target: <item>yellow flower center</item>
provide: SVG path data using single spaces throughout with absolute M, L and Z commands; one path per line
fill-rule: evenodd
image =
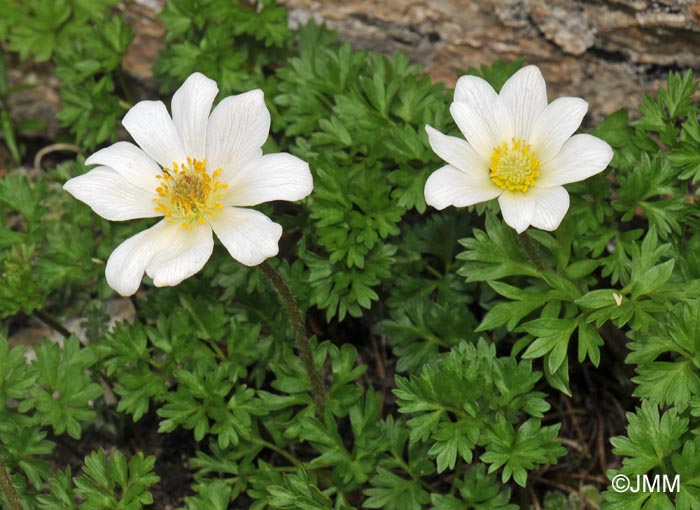
M 206 160 L 199 161 L 188 157 L 186 164 L 179 165 L 173 161 L 173 169 L 163 168 L 163 174 L 157 177 L 162 180 L 156 190 L 160 198 L 152 199 L 156 205 L 155 210 L 163 213 L 168 223 L 180 223 L 181 228 L 192 230 L 195 224 L 204 224 L 207 219 L 213 219 L 223 207 L 221 200 L 228 185 L 217 180 L 222 171 L 218 169 L 210 175 L 206 169 Z
M 490 159 L 490 179 L 498 186 L 503 189 L 525 192 L 535 183 L 537 177 L 541 175 L 539 171 L 541 164 L 535 152 L 531 150 L 531 146 L 520 139 L 513 139 L 510 144 L 504 142 L 495 148 Z

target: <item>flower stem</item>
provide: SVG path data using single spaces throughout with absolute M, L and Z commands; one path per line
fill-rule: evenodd
M 34 315 L 47 325 L 59 333 L 65 338 L 71 337 L 71 332 L 69 331 L 61 324 L 52 317 L 41 310 L 35 310 Z
M 9 505 L 9 510 L 22 510 L 21 501 L 13 485 L 9 475 L 0 457 L 0 487 Z
M 532 241 L 527 232 L 523 232 L 517 236 L 518 241 L 521 246 L 537 269 L 541 271 L 555 272 L 549 263 L 541 256 L 539 251 Z
M 281 303 L 287 314 L 293 330 L 302 364 L 309 378 L 311 390 L 318 414 L 323 414 L 327 400 L 327 391 L 313 360 L 312 348 L 298 304 L 294 295 L 277 270 L 268 263 L 264 262 L 258 266 L 266 277 L 276 292 Z

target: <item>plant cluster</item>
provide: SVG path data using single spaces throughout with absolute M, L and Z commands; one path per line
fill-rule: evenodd
M 425 204 L 424 187 L 429 175 L 445 163 L 431 150 L 425 124 L 453 136 L 461 136 L 448 111 L 453 92 L 427 77 L 401 53 L 387 57 L 339 43 L 333 33 L 312 23 L 290 30 L 285 9 L 272 1 L 170 0 L 161 14 L 168 42 L 154 69 L 164 94 L 173 91 L 195 70 L 218 81 L 219 98 L 260 87 L 272 116 L 272 133 L 264 153 L 287 151 L 309 163 L 315 189 L 303 202 L 262 205 L 284 228 L 279 257 L 269 262 L 292 288 L 312 333 L 312 361 L 324 380 L 327 402 L 320 413 L 306 369 L 296 353 L 293 332 L 262 272 L 239 264 L 218 244 L 204 270 L 174 288 L 155 288 L 148 279 L 134 299 L 135 319 L 111 324 L 104 308 L 113 295 L 102 274 L 109 254 L 121 242 L 153 222 L 108 223 L 61 189 L 62 183 L 87 171 L 82 156 L 33 173 L 19 164 L 0 178 L 0 453 L 25 510 L 165 509 L 168 477 L 181 476 L 174 506 L 194 510 L 359 510 L 512 510 L 529 507 L 540 493 L 546 509 L 590 507 L 612 510 L 695 509 L 700 506 L 700 216 L 695 195 L 700 174 L 700 106 L 695 98 L 698 82 L 692 72 L 672 73 L 656 96 L 645 96 L 637 120 L 622 109 L 603 120 L 591 133 L 612 145 L 615 155 L 607 171 L 567 187 L 571 208 L 553 233 L 532 228 L 519 235 L 503 221 L 495 201 L 463 209 L 432 210 Z M 121 62 L 133 35 L 112 0 L 0 0 L 0 50 L 13 58 L 54 62 L 61 87 L 63 137 L 87 150 L 117 138 L 120 120 L 135 100 Z M 680 475 L 679 492 L 618 492 L 599 483 L 576 502 L 550 487 L 579 487 L 571 476 L 585 459 L 562 432 L 562 413 L 552 412 L 555 404 L 586 393 L 617 401 L 627 411 L 626 426 L 612 432 L 612 452 L 621 459 L 603 476 Z M 22 159 L 21 126 L 12 123 L 7 99 L 11 93 L 0 60 L 0 135 L 18 162 Z M 12 334 L 33 315 L 67 336 L 61 343 L 46 339 L 30 347 L 12 340 Z M 520 61 L 467 70 L 498 89 L 525 63 Z M 83 318 L 81 340 L 60 324 L 75 316 Z M 175 466 L 161 460 L 177 447 Z M 545 485 L 557 466 L 566 474 Z

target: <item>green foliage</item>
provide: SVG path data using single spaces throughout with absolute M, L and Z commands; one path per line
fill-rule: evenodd
M 199 492 L 199 496 L 187 499 L 188 507 L 194 510 L 227 510 L 229 507 L 229 502 L 231 498 L 231 487 L 221 480 L 216 480 L 201 487 Z
M 288 151 L 309 162 L 315 190 L 301 205 L 264 207 L 285 229 L 276 266 L 297 296 L 312 334 L 313 360 L 328 390 L 327 408 L 318 414 L 285 315 L 258 269 L 240 266 L 218 245 L 203 271 L 174 288 L 154 288 L 148 279 L 131 302 L 134 317 L 114 324 L 109 311 L 114 298 L 104 279 L 104 263 L 117 244 L 153 222 L 108 223 L 62 191 L 64 181 L 85 171 L 83 156 L 52 169 L 21 168 L 26 126 L 11 121 L 8 71 L 0 60 L 0 134 L 17 165 L 0 177 L 0 318 L 4 320 L 0 337 L 0 452 L 28 508 L 78 510 L 161 508 L 150 492 L 163 493 L 171 467 L 161 457 L 174 456 L 184 484 L 174 505 L 195 510 L 348 510 L 358 508 L 397 510 L 510 510 L 535 504 L 526 497 L 551 491 L 550 470 L 558 470 L 557 485 L 582 463 L 577 451 L 567 452 L 569 433 L 556 406 L 586 387 L 595 398 L 611 395 L 629 410 L 627 432 L 612 439 L 613 453 L 623 458 L 622 466 L 606 474 L 681 476 L 681 490 L 672 494 L 605 491 L 603 509 L 696 509 L 700 503 L 700 342 L 700 215 L 695 197 L 700 176 L 700 128 L 696 77 L 672 72 L 657 95 L 643 97 L 639 119 L 622 109 L 603 120 L 592 133 L 609 142 L 616 152 L 607 172 L 567 186 L 572 201 L 566 218 L 554 233 L 532 229 L 519 236 L 502 221 L 495 201 L 467 209 L 428 210 L 424 196 L 425 179 L 443 163 L 429 147 L 425 125 L 460 136 L 448 112 L 453 92 L 430 79 L 401 52 L 389 57 L 339 44 L 333 33 L 312 23 L 291 29 L 285 8 L 272 1 L 170 0 L 161 13 L 167 41 L 154 70 L 161 91 L 171 93 L 195 70 L 217 80 L 221 97 L 261 87 L 272 114 L 272 136 L 264 150 Z M 133 36 L 113 0 L 0 0 L 0 42 L 22 59 L 51 62 L 61 85 L 61 136 L 88 151 L 118 136 L 122 115 L 136 101 L 121 65 Z M 83 318 L 80 337 L 23 345 L 20 333 L 32 325 L 32 314 L 49 321 Z M 525 60 L 468 69 L 499 90 Z M 545 509 L 578 508 L 586 501 L 557 491 L 540 498 Z M 598 505 L 602 483 L 580 493 Z M 82 464 L 64 456 L 70 447 L 86 458 Z
M 98 0 L 94 1 L 76 0 L 31 0 L 27 1 L 15 0 L 4 0 L 2 6 L 5 14 L 0 22 L 0 38 L 9 37 L 9 50 L 19 53 L 22 60 L 31 57 L 41 62 L 48 60 L 60 48 L 71 44 L 74 38 L 85 29 L 85 25 L 99 19 L 107 8 L 117 4 L 116 0 Z
M 452 306 L 438 302 L 428 301 L 424 298 L 415 298 L 403 303 L 391 312 L 391 319 L 383 322 L 383 328 L 389 336 L 393 351 L 399 359 L 397 363 L 397 370 L 401 372 L 415 370 L 434 357 L 442 349 L 449 349 L 458 343 L 463 337 L 467 330 L 464 318 L 459 314 L 465 310 L 464 306 Z
M 519 485 L 524 486 L 528 471 L 537 465 L 554 461 L 566 451 L 553 441 L 559 426 L 541 427 L 539 420 L 529 419 L 515 432 L 513 424 L 519 422 L 522 411 L 539 419 L 550 408 L 541 392 L 532 391 L 541 374 L 532 370 L 529 362 L 518 362 L 513 358 L 498 358 L 494 347 L 482 339 L 475 345 L 462 343 L 448 354 L 423 367 L 419 377 L 408 379 L 397 377 L 395 393 L 398 399 L 399 412 L 416 415 L 408 421 L 411 442 L 427 442 L 431 445 L 428 455 L 435 458 L 438 472 L 454 468 L 458 457 L 471 464 L 477 446 L 487 451 L 479 458 L 490 465 L 490 473 L 505 464 L 502 477 L 504 482 L 513 477 Z
M 83 262 L 98 254 L 95 240 L 86 227 L 91 224 L 89 209 L 59 192 L 56 186 L 42 179 L 32 184 L 23 171 L 9 173 L 0 180 L 0 216 L 3 220 L 0 230 L 0 271 L 2 278 L 0 289 L 0 317 L 8 317 L 20 312 L 29 313 L 43 308 L 49 295 L 67 284 L 83 283 L 100 272 L 98 268 L 88 266 Z M 71 217 L 71 222 L 54 221 L 62 216 Z
M 201 72 L 216 81 L 223 96 L 256 88 L 265 88 L 268 67 L 273 65 L 284 55 L 284 51 L 291 39 L 285 8 L 276 4 L 275 0 L 264 0 L 253 3 L 242 0 L 229 1 L 215 0 L 172 0 L 166 4 L 160 15 L 166 29 L 166 47 L 160 56 L 154 70 L 166 91 L 171 91 L 178 87 L 185 78 L 195 71 Z
M 406 212 L 413 209 L 423 212 L 426 208 L 422 191 L 426 179 L 437 159 L 428 146 L 424 126 L 426 122 L 442 129 L 446 123 L 447 96 L 441 87 L 433 84 L 401 53 L 390 59 L 371 53 L 353 52 L 348 45 L 324 47 L 304 42 L 304 38 L 315 40 L 324 36 L 308 28 L 302 31 L 301 53 L 278 71 L 278 94 L 275 100 L 285 121 L 280 130 L 292 141 L 290 150 L 308 161 L 314 173 L 315 194 L 307 201 L 311 223 L 305 243 L 311 247 L 300 254 L 310 270 L 311 303 L 326 311 L 327 318 L 358 317 L 380 298 L 375 287 L 392 276 L 391 268 L 395 261 L 396 247 L 393 243 L 399 232 L 398 224 Z
M 636 341 L 629 344 L 631 352 L 625 361 L 636 366 L 637 377 L 632 380 L 637 384 L 634 394 L 658 405 L 672 405 L 681 411 L 685 410 L 693 399 L 700 395 L 700 375 L 698 371 L 700 362 L 700 303 L 696 298 L 686 303 L 676 305 L 664 319 L 653 326 L 647 335 L 635 335 L 631 337 Z
M 398 510 L 404 508 L 412 510 L 418 510 L 429 502 L 429 495 L 423 488 L 412 480 L 401 477 L 383 468 L 379 467 L 376 475 L 371 482 L 373 487 L 366 491 L 368 498 L 364 505 L 367 508 L 382 508 L 392 510 Z
M 298 470 L 296 473 L 284 476 L 284 486 L 271 486 L 267 488 L 270 495 L 268 502 L 269 508 L 284 510 L 293 510 L 297 509 L 312 510 L 329 510 L 332 508 L 330 499 L 322 494 L 320 490 L 317 488 L 315 480 L 309 478 L 309 476 L 304 470 Z
M 38 374 L 34 367 L 27 365 L 25 358 L 26 350 L 22 347 L 10 348 L 4 330 L 0 332 L 0 454 L 10 467 L 19 470 L 35 488 L 40 488 L 43 480 L 49 473 L 49 465 L 41 456 L 51 453 L 55 444 L 45 439 L 46 433 L 37 426 L 38 417 L 22 414 L 18 408 L 30 395 L 37 382 Z
M 464 284 L 455 272 L 454 256 L 457 250 L 457 240 L 469 230 L 459 214 L 444 214 L 432 216 L 423 223 L 404 229 L 404 239 L 398 257 L 393 285 L 387 300 L 390 318 L 380 324 L 397 359 L 396 369 L 400 372 L 416 370 L 440 352 L 448 350 L 464 339 L 475 341 L 479 336 L 474 330 L 478 322 L 471 312 L 469 306 L 471 299 Z
M 455 485 L 460 497 L 451 495 L 431 494 L 431 501 L 436 510 L 459 510 L 465 507 L 481 510 L 516 510 L 517 505 L 510 504 L 510 492 L 499 488 L 495 481 L 495 474 L 487 474 L 484 464 L 479 464 L 468 469 L 463 476 L 458 479 Z
M 679 417 L 674 408 L 660 416 L 657 406 L 648 402 L 643 403 L 641 408 L 634 414 L 628 413 L 629 424 L 626 437 L 613 438 L 612 443 L 615 447 L 614 453 L 628 457 L 622 465 L 630 471 L 636 473 L 644 473 L 652 469 L 664 467 L 663 459 L 679 447 L 681 435 L 687 431 L 688 420 Z
M 152 473 L 155 462 L 155 457 L 145 457 L 140 453 L 128 461 L 118 450 L 107 460 L 104 452 L 100 450 L 85 459 L 84 474 L 75 480 L 76 491 L 86 502 L 80 507 L 92 510 L 111 509 L 136 510 L 153 503 L 153 498 L 146 488 L 158 481 L 159 477 Z
M 80 347 L 79 342 L 74 336 L 66 340 L 62 348 L 57 343 L 45 342 L 36 347 L 36 357 L 37 383 L 30 391 L 31 396 L 20 405 L 19 409 L 22 413 L 34 408 L 43 425 L 51 425 L 56 434 L 66 433 L 70 436 L 78 439 L 81 435 L 80 422 L 94 418 L 94 411 L 90 409 L 92 401 L 102 394 L 101 386 L 93 382 L 85 371 L 94 364 L 94 358 L 89 350 Z
M 105 15 L 98 23 L 88 25 L 71 39 L 71 44 L 63 45 L 57 49 L 56 62 L 57 66 L 56 73 L 61 82 L 61 100 L 63 108 L 58 117 L 64 126 L 68 127 L 80 145 L 87 148 L 92 148 L 106 140 L 115 141 L 119 126 L 119 120 L 126 111 L 124 99 L 130 99 L 130 93 L 126 86 L 120 64 L 134 35 L 119 16 L 111 18 Z
M 251 391 L 242 386 L 237 387 L 229 399 L 224 399 L 237 381 L 247 374 L 248 369 L 270 346 L 269 339 L 260 338 L 260 326 L 231 320 L 222 306 L 212 301 L 196 301 L 191 297 L 182 295 L 177 304 L 169 305 L 168 313 L 154 311 L 154 324 L 146 327 L 137 322 L 132 324 L 123 322 L 92 346 L 107 376 L 115 380 L 114 392 L 121 398 L 116 409 L 132 415 L 134 420 L 139 420 L 146 414 L 152 402 L 165 403 L 158 413 L 167 418 L 159 425 L 163 431 L 170 431 L 179 426 L 194 430 L 197 438 L 201 439 L 210 430 L 209 418 L 219 422 L 210 431 L 219 435 L 219 442 L 225 446 L 238 443 L 238 429 L 250 426 L 248 411 L 256 412 L 254 408 L 248 409 Z M 175 392 L 168 392 L 169 381 L 172 377 L 179 383 Z M 227 338 L 226 344 L 220 348 L 215 342 L 221 338 Z M 206 408 L 211 408 L 211 416 L 207 417 Z
M 677 121 L 688 117 L 693 107 L 693 95 L 697 87 L 692 71 L 688 70 L 682 76 L 678 73 L 673 72 L 669 73 L 667 87 L 659 89 L 658 95 L 656 99 L 646 96 L 641 107 L 642 118 L 638 121 L 637 126 L 645 131 L 658 133 L 661 141 L 669 147 L 677 144 L 678 132 Z
M 29 87 L 20 85 L 10 86 L 9 75 L 6 54 L 0 46 L 0 138 L 4 143 L 12 158 L 12 162 L 17 166 L 20 162 L 26 148 L 18 139 L 19 135 L 33 131 L 43 126 L 43 122 L 37 121 L 27 120 L 16 122 L 13 119 L 11 113 L 11 103 L 10 99 L 13 94 Z M 2 27 L 0 24 L 0 42 L 3 38 L 2 33 Z M 2 3 L 0 3 L 0 8 L 2 8 Z
M 3 0 L 0 4 L 3 14 L 0 24 L 0 41 L 6 41 L 9 51 L 17 52 L 22 60 L 30 58 L 40 62 L 52 59 L 56 66 L 56 74 L 61 82 L 61 96 L 62 110 L 58 116 L 64 126 L 69 128 L 81 146 L 91 148 L 108 139 L 115 139 L 118 128 L 118 119 L 125 113 L 124 104 L 115 93 L 115 76 L 121 72 L 121 62 L 133 35 L 120 17 L 111 15 L 112 9 L 119 3 L 115 0 L 97 0 L 93 1 L 77 0 Z M 3 136 L 12 150 L 15 159 L 19 160 L 19 152 L 15 146 L 12 122 L 0 114 Z M 0 90 L 0 98 L 4 104 L 12 90 Z M 128 90 L 121 90 L 121 94 L 128 96 Z M 4 68 L 4 63 L 0 63 L 0 68 Z M 0 82 L 5 80 L 0 75 Z
M 94 358 L 89 350 L 82 347 L 74 337 L 67 339 L 62 346 L 47 340 L 33 348 L 37 360 L 31 363 L 26 362 L 27 350 L 22 346 L 10 347 L 5 332 L 0 331 L 0 454 L 6 464 L 16 475 L 16 484 L 27 489 L 23 492 L 30 502 L 28 483 L 36 490 L 40 490 L 51 474 L 46 456 L 54 450 L 54 443 L 45 439 L 47 435 L 46 426 L 50 426 L 54 434 L 67 434 L 74 438 L 80 438 L 83 425 L 94 418 L 93 401 L 104 393 L 99 384 L 93 383 L 87 371 L 94 365 Z
M 666 476 L 671 484 L 677 476 L 680 481 L 675 491 L 627 491 L 617 492 L 610 490 L 605 493 L 606 507 L 613 510 L 625 508 L 636 510 L 657 508 L 661 505 L 671 507 L 675 498 L 675 509 L 690 510 L 700 501 L 700 467 L 697 462 L 698 440 L 691 431 L 698 423 L 689 423 L 689 419 L 682 416 L 675 407 L 661 413 L 657 405 L 647 400 L 633 413 L 628 413 L 628 422 L 627 435 L 610 439 L 614 447 L 614 453 L 625 457 L 621 470 L 611 470 L 609 477 L 625 476 L 632 480 L 635 487 L 639 482 L 636 477 L 641 474 L 653 479 L 657 475 Z
M 507 62 L 497 58 L 492 65 L 481 65 L 479 69 L 471 67 L 467 70 L 466 74 L 480 77 L 487 81 L 496 91 L 499 91 L 507 80 L 511 76 L 523 66 L 525 62 L 525 58 L 521 58 L 511 62 Z
M 698 401 L 700 379 L 696 328 L 698 276 L 695 252 L 698 208 L 688 196 L 697 177 L 694 156 L 700 136 L 697 130 L 697 106 L 692 97 L 698 85 L 690 71 L 682 76 L 672 72 L 657 98 L 645 97 L 640 120 L 631 123 L 625 110 L 615 113 L 603 121 L 593 133 L 609 142 L 615 150 L 609 176 L 597 176 L 569 187 L 572 196 L 571 209 L 560 227 L 552 234 L 533 230 L 519 237 L 488 212 L 484 230 L 476 229 L 459 243 L 466 249 L 456 257 L 464 263 L 457 271 L 469 282 L 487 282 L 493 292 L 483 294 L 487 311 L 477 329 L 503 339 L 514 332 L 523 335 L 512 348 L 524 358 L 542 359 L 545 376 L 551 386 L 570 395 L 569 370 L 588 359 L 596 366 L 616 351 L 608 346 L 631 339 L 626 362 L 636 369 L 634 394 L 642 399 L 643 424 L 630 414 L 629 438 L 615 438 L 616 453 L 628 457 L 621 473 L 637 476 L 649 471 L 672 475 L 678 472 L 670 468 L 673 456 L 694 448 L 681 439 L 689 424 L 684 414 Z M 664 496 L 606 492 L 606 508 L 667 508 L 672 503 Z M 511 449 L 519 442 L 516 429 L 499 419 L 503 427 L 499 432 Z M 676 499 L 676 508 L 692 508 L 694 487 Z M 507 461 L 491 449 L 480 459 L 507 468 Z M 518 458 L 527 473 L 529 462 L 539 462 L 524 455 Z M 659 420 L 657 406 L 675 406 Z M 693 481 L 697 475 L 691 465 L 684 474 Z M 543 462 L 547 455 L 546 448 L 536 452 Z M 536 433 L 525 436 L 537 442 Z
M 82 475 L 71 480 L 70 470 L 60 472 L 49 481 L 51 494 L 39 497 L 39 507 L 43 510 L 66 510 L 78 508 L 76 497 L 81 501 L 79 508 L 83 510 L 140 510 L 154 502 L 148 487 L 158 482 L 160 478 L 153 473 L 155 456 L 146 457 L 140 452 L 129 460 L 117 450 L 108 458 L 102 449 L 101 449 L 85 458 Z
M 516 432 L 503 416 L 499 415 L 496 423 L 489 432 L 490 436 L 486 446 L 486 452 L 481 457 L 482 461 L 491 464 L 489 471 L 491 472 L 503 466 L 502 478 L 505 483 L 511 477 L 522 487 L 526 486 L 527 472 L 541 464 L 556 462 L 556 459 L 566 453 L 565 448 L 554 441 L 559 427 L 558 425 L 542 427 L 540 421 L 535 419 L 530 419 L 523 423 Z

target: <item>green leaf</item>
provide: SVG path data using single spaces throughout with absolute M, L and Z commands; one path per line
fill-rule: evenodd
M 424 366 L 419 376 L 413 376 L 409 379 L 397 376 L 395 393 L 400 412 L 413 415 L 408 422 L 411 444 L 426 442 L 431 445 L 429 455 L 436 458 L 438 473 L 455 466 L 458 456 L 470 463 L 476 446 L 485 444 L 484 431 L 492 421 L 507 416 L 509 423 L 517 423 L 519 414 L 524 412 L 539 417 L 550 408 L 542 393 L 532 391 L 541 374 L 532 372 L 531 363 L 524 361 L 518 362 L 513 358 L 496 358 L 494 346 L 480 340 L 476 346 L 463 342 L 447 354 Z
M 202 484 L 198 484 L 197 488 L 198 496 L 186 498 L 187 506 L 192 510 L 228 510 L 231 497 L 232 488 L 230 484 L 223 480 L 214 479 Z
M 497 416 L 495 423 L 491 425 L 486 433 L 486 451 L 479 459 L 489 464 L 489 474 L 503 466 L 502 479 L 504 483 L 512 477 L 518 485 L 525 488 L 527 477 L 527 472 L 542 464 L 549 463 L 555 463 L 557 458 L 565 454 L 566 450 L 561 444 L 555 441 L 560 425 L 541 427 L 540 421 L 536 419 L 530 419 L 523 423 L 516 432 L 511 424 L 507 422 L 503 416 Z
M 518 506 L 510 503 L 510 490 L 503 489 L 496 478 L 496 474 L 487 474 L 484 464 L 479 463 L 469 467 L 460 479 L 455 483 L 459 497 L 433 493 L 430 498 L 435 510 L 463 510 L 468 507 L 480 510 L 517 510 Z
M 678 412 L 673 408 L 660 415 L 658 407 L 645 399 L 640 408 L 637 408 L 635 413 L 627 413 L 628 424 L 627 431 L 627 436 L 618 436 L 611 438 L 614 454 L 624 456 L 623 466 L 626 472 L 637 474 L 645 473 L 655 468 L 663 468 L 665 464 L 665 459 L 673 454 L 680 445 L 680 438 L 687 431 L 688 419 L 678 416 Z
M 438 352 L 455 345 L 466 335 L 469 330 L 465 321 L 470 316 L 458 313 L 464 310 L 462 306 L 450 306 L 420 298 L 416 298 L 403 302 L 400 307 L 391 310 L 391 319 L 383 321 L 381 325 L 386 334 L 393 351 L 398 356 L 397 371 L 402 372 L 414 370 L 435 357 Z
M 165 419 L 159 425 L 159 432 L 171 432 L 178 426 L 194 430 L 195 439 L 200 442 L 210 430 L 210 419 L 225 420 L 229 414 L 227 410 L 226 398 L 232 386 L 224 367 L 219 366 L 213 371 L 202 369 L 195 372 L 183 370 L 177 370 L 174 375 L 180 383 L 176 391 L 168 394 L 166 398 L 166 404 L 156 412 Z M 230 428 L 231 435 L 225 435 L 220 439 L 226 446 L 231 439 L 236 444 L 239 440 L 234 428 Z M 245 432 L 250 425 L 249 419 L 237 425 Z
M 41 494 L 37 496 L 38 507 L 42 510 L 75 510 L 77 507 L 77 500 L 73 484 L 70 467 L 63 471 L 59 471 L 48 480 L 50 494 Z
M 522 68 L 525 62 L 525 57 L 522 57 L 512 62 L 507 62 L 500 59 L 496 59 L 491 66 L 485 65 L 481 65 L 479 70 L 471 66 L 465 74 L 478 76 L 484 79 L 498 92 L 509 78 L 517 71 Z
M 676 501 L 676 508 L 679 510 L 691 510 L 700 506 L 700 446 L 696 440 L 686 442 L 681 452 L 677 452 L 673 454 L 672 465 L 680 480 L 679 484 L 680 486 Z
M 85 502 L 80 506 L 86 510 L 141 510 L 144 505 L 149 505 L 153 503 L 153 498 L 147 488 L 159 481 L 160 477 L 154 474 L 155 456 L 144 457 L 141 451 L 128 461 L 120 452 L 116 450 L 108 459 L 102 449 L 86 457 L 82 475 L 74 480 L 76 491 Z
M 24 216 L 28 225 L 32 230 L 37 227 L 43 215 L 49 212 L 44 205 L 46 200 L 46 181 L 40 180 L 32 186 L 25 174 L 15 173 L 11 173 L 0 179 L 0 205 L 4 205 Z
M 653 403 L 661 405 L 674 405 L 681 411 L 686 409 L 692 398 L 700 394 L 700 375 L 698 371 L 700 356 L 700 303 L 697 298 L 675 306 L 670 313 L 661 315 L 656 323 L 644 334 L 632 333 L 633 342 L 628 345 L 631 351 L 625 362 L 637 365 L 636 370 L 638 376 L 632 379 L 638 385 L 635 391 L 635 395 L 647 398 Z
M 585 309 L 598 309 L 615 305 L 619 306 L 615 298 L 616 291 L 612 289 L 597 289 L 588 292 L 579 298 L 575 300 L 575 303 Z M 618 300 L 622 301 L 623 297 L 618 293 Z
M 487 312 L 476 331 L 486 331 L 497 327 L 506 324 L 506 328 L 511 331 L 516 327 L 521 320 L 535 310 L 543 306 L 547 300 L 547 295 L 539 289 L 535 287 L 530 287 L 522 289 L 497 281 L 493 281 L 488 284 L 497 292 L 503 296 L 514 301 L 508 302 L 501 302 L 497 304 Z
M 18 52 L 23 60 L 32 55 L 37 61 L 45 61 L 50 58 L 57 44 L 58 32 L 71 15 L 70 3 L 66 0 L 58 0 L 54 2 L 30 2 L 24 22 L 11 30 L 9 49 Z
M 669 279 L 672 273 L 675 264 L 675 260 L 669 260 L 661 264 L 651 267 L 645 274 L 644 278 L 636 279 L 631 289 L 632 297 L 635 298 L 653 293 L 657 289 Z
M 456 422 L 441 422 L 439 427 L 432 437 L 435 441 L 428 454 L 436 457 L 437 467 L 438 474 L 448 469 L 454 469 L 458 455 L 468 463 L 472 462 L 472 452 L 479 438 L 479 434 L 475 426 L 474 420 L 465 417 Z
M 590 324 L 584 323 L 580 323 L 578 327 L 578 360 L 581 364 L 587 357 L 590 359 L 594 366 L 598 366 L 600 362 L 600 347 L 604 345 L 604 341 L 597 329 Z
M 273 485 L 267 488 L 269 495 L 268 504 L 270 508 L 282 510 L 332 510 L 332 504 L 329 498 L 323 495 L 316 485 L 317 481 L 304 470 L 300 468 L 294 473 L 284 476 L 284 486 Z
M 24 346 L 20 345 L 10 349 L 8 341 L 4 332 L 0 329 L 0 410 L 7 410 L 9 399 L 20 400 L 26 398 L 35 384 L 38 376 L 34 367 L 29 366 L 25 359 L 26 350 Z
M 91 381 L 86 372 L 95 362 L 94 356 L 90 350 L 81 346 L 76 337 L 70 337 L 64 342 L 63 347 L 49 341 L 45 341 L 36 347 L 36 367 L 38 375 L 38 384 L 31 390 L 31 397 L 21 404 L 20 410 L 25 411 L 34 408 L 42 424 L 51 425 L 57 434 L 66 433 L 77 440 L 81 435 L 81 423 L 92 419 L 96 416 L 92 408 L 92 401 L 103 394 L 102 386 Z
M 677 72 L 671 71 L 668 76 L 666 89 L 659 89 L 659 98 L 666 108 L 670 119 L 674 119 L 687 115 L 687 111 L 693 106 L 693 95 L 699 84 L 694 79 L 693 71 L 689 69 L 682 75 Z
M 572 334 L 579 322 L 575 319 L 557 319 L 541 318 L 526 323 L 522 326 L 525 331 L 534 336 L 537 337 L 523 354 L 523 358 L 529 359 L 541 357 L 549 355 L 547 361 L 549 370 L 553 373 L 559 369 L 567 356 L 569 341 Z
M 690 400 L 691 396 L 700 394 L 700 378 L 698 374 L 698 368 L 691 361 L 679 362 L 666 362 L 659 361 L 646 364 L 637 368 L 638 376 L 631 380 L 638 385 L 634 392 L 635 396 L 647 398 L 652 402 L 660 404 L 677 404 L 680 409 L 684 409 Z
M 486 231 L 474 230 L 474 237 L 460 240 L 460 244 L 466 249 L 457 258 L 465 262 L 457 273 L 466 278 L 468 282 L 498 280 L 508 276 L 519 275 L 538 276 L 539 273 L 519 247 L 513 230 L 498 220 L 493 215 L 487 214 L 485 222 Z
M 401 477 L 386 469 L 378 466 L 377 473 L 370 481 L 372 488 L 365 489 L 364 493 L 368 496 L 363 505 L 365 508 L 395 510 L 422 510 L 422 505 L 427 504 L 430 499 L 428 494 L 416 480 L 408 479 Z

